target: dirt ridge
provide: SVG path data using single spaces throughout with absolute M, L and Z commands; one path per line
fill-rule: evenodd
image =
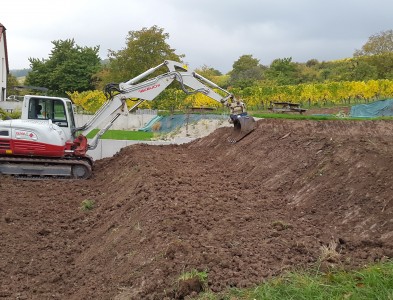
M 140 144 L 124 148 L 114 157 L 97 161 L 92 179 L 85 181 L 22 181 L 7 177 L 0 177 L 0 278 L 0 299 L 161 299 L 181 299 L 194 292 L 180 287 L 177 279 L 183 273 L 194 269 L 208 272 L 208 288 L 218 292 L 230 287 L 249 287 L 294 268 L 314 266 L 354 268 L 393 257 L 393 155 L 393 123 L 388 121 L 323 121 L 259 120 L 255 131 L 238 144 L 228 144 L 226 140 L 233 130 L 224 126 L 207 136 L 184 145 L 151 146 Z M 332 244 L 339 255 L 333 259 L 321 261 L 324 249 Z M 93 200 L 96 206 L 90 211 L 81 211 L 82 200 Z

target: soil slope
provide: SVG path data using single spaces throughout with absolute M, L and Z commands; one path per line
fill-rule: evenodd
M 125 148 L 114 157 L 96 162 L 93 179 L 83 181 L 25 181 L 3 176 L 0 180 L 0 299 L 181 299 L 197 293 L 201 287 L 197 282 L 178 282 L 179 276 L 194 269 L 208 272 L 208 290 L 221 291 L 230 287 L 250 287 L 269 278 L 297 268 L 320 265 L 321 269 L 336 267 L 352 269 L 393 257 L 393 123 L 388 121 L 323 121 L 259 120 L 255 131 L 237 144 L 227 144 L 227 138 L 234 130 L 223 126 L 207 136 L 183 145 L 160 146 L 136 145 Z M 95 201 L 94 209 L 86 211 L 80 209 L 83 200 Z

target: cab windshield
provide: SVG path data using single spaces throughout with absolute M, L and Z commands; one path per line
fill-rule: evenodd
M 31 98 L 29 104 L 29 109 L 28 118 L 31 119 L 43 120 L 47 120 L 51 119 L 53 123 L 55 123 L 61 127 L 68 127 L 68 122 L 67 118 L 66 109 L 62 100 L 58 99 Z

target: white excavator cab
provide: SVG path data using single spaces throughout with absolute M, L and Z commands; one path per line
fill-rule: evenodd
M 21 120 L 36 120 L 52 122 L 61 128 L 67 140 L 72 140 L 75 138 L 72 133 L 76 126 L 75 121 L 72 101 L 66 98 L 56 97 L 41 96 L 35 95 L 26 95 L 23 100 Z

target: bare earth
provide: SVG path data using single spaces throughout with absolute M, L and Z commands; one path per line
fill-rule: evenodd
M 0 180 L 0 299 L 183 299 L 200 291 L 200 284 L 178 282 L 179 276 L 194 269 L 208 272 L 208 289 L 218 292 L 231 287 L 250 287 L 289 270 L 320 265 L 322 271 L 328 268 L 354 269 L 393 257 L 393 121 L 322 121 L 259 120 L 255 131 L 237 144 L 228 144 L 226 140 L 233 128 L 220 127 L 209 135 L 186 144 L 163 146 L 136 145 L 125 148 L 114 157 L 97 161 L 92 179 L 84 181 L 25 181 L 3 176 Z M 85 200 L 94 201 L 95 205 L 91 211 L 81 211 L 81 203 Z M 339 255 L 328 258 L 323 250 L 330 245 Z

